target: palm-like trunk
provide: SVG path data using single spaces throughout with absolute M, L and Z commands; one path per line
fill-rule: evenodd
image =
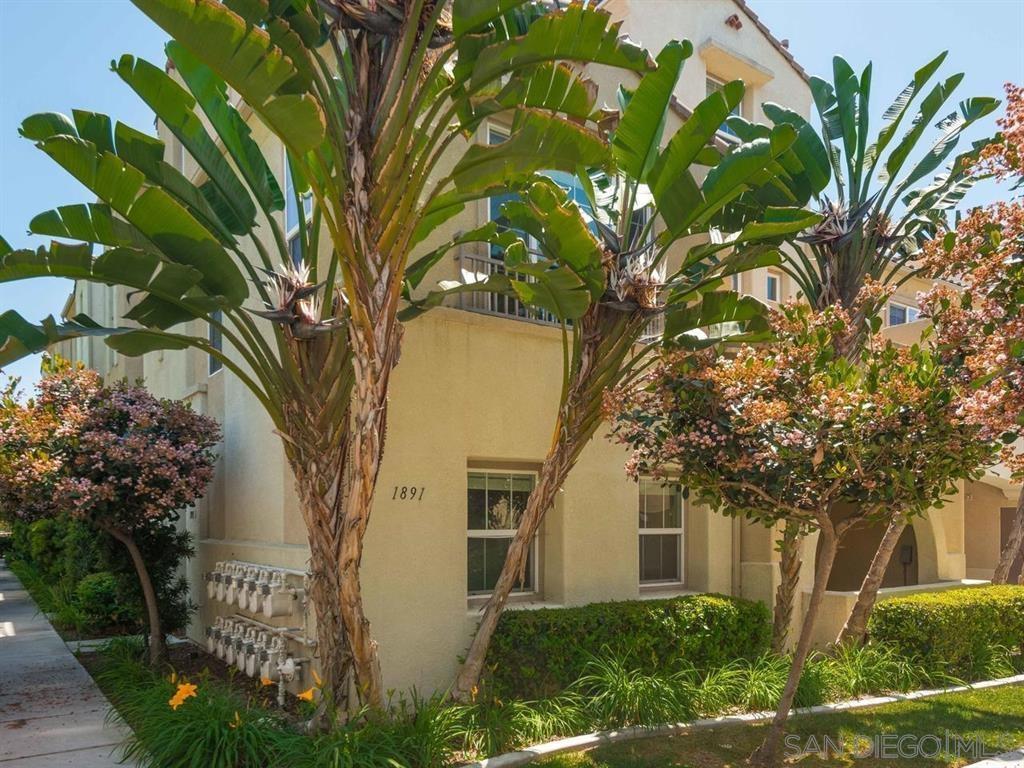
M 867 632 L 867 623 L 874 606 L 887 569 L 898 542 L 907 525 L 907 520 L 903 515 L 898 514 L 893 517 L 882 539 L 865 576 L 853 609 L 837 639 L 837 644 L 850 643 L 860 644 L 865 640 Z
M 361 306 L 370 310 L 368 314 L 350 321 L 348 339 L 352 355 L 354 384 L 351 405 L 351 444 L 349 453 L 348 482 L 343 484 L 343 513 L 338 564 L 338 605 L 345 628 L 356 680 L 357 694 L 361 703 L 375 709 L 383 708 L 385 695 L 377 645 L 372 637 L 370 623 L 364 611 L 360 572 L 365 535 L 369 521 L 385 444 L 390 376 L 398 360 L 403 329 L 396 319 L 399 297 L 398 284 L 391 284 L 389 289 L 377 285 L 372 294 L 363 295 Z
M 784 728 L 794 701 L 798 686 L 810 649 L 814 626 L 822 603 L 838 548 L 839 536 L 828 514 L 820 518 L 820 533 L 821 549 L 818 554 L 814 584 L 807 610 L 804 617 L 798 642 L 793 656 L 791 668 L 775 715 L 762 743 L 750 758 L 751 765 L 761 768 L 769 768 L 777 764 L 779 748 L 784 734 Z
M 301 508 L 306 523 L 310 550 L 310 568 L 309 597 L 316 615 L 317 655 L 321 669 L 322 691 L 326 700 L 342 714 L 347 710 L 350 685 L 351 660 L 344 623 L 336 605 L 339 592 L 338 564 L 341 539 L 340 489 L 343 481 L 342 472 L 346 445 L 342 444 L 335 453 L 322 452 L 318 457 L 304 460 L 297 457 L 291 461 Z
M 555 428 L 552 444 L 542 465 L 536 486 L 531 493 L 492 595 L 485 606 L 481 619 L 453 688 L 452 696 L 459 700 L 468 700 L 479 683 L 490 642 L 514 585 L 523 579 L 531 543 L 548 511 L 553 507 L 556 496 L 587 442 L 592 438 L 600 422 L 603 393 L 608 388 L 616 385 L 624 371 L 624 359 L 631 353 L 637 334 L 646 322 L 642 312 L 625 313 L 599 303 L 593 305 L 576 324 L 577 346 Z
M 780 654 L 784 652 L 791 622 L 802 563 L 800 548 L 802 540 L 798 525 L 789 521 L 785 527 L 780 545 L 780 582 L 777 588 L 772 633 L 772 651 Z
M 161 623 L 157 598 L 146 564 L 137 544 L 129 533 L 112 526 L 102 525 L 103 529 L 127 548 L 138 576 L 147 611 L 149 628 L 149 662 L 151 667 L 157 667 L 165 661 L 167 657 L 166 642 Z
M 1024 486 L 1018 495 L 1018 501 L 1016 511 L 1007 541 L 1002 550 L 992 578 L 992 584 L 1005 584 L 1015 561 L 1024 553 Z M 1021 580 L 1024 584 L 1024 569 L 1022 569 Z

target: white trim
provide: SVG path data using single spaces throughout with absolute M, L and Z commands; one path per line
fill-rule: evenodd
M 287 148 L 282 147 L 283 167 L 283 193 L 285 205 L 282 215 L 285 233 L 285 241 L 288 248 L 290 257 L 291 242 L 300 230 L 298 222 L 289 230 L 288 225 L 288 207 L 295 204 L 294 195 L 290 189 L 293 185 L 288 160 Z M 312 191 L 302 195 L 302 213 L 307 223 L 312 220 L 312 207 L 316 204 L 313 200 Z M 305 199 L 310 200 L 310 214 L 305 214 Z
M 678 483 L 669 483 L 679 487 L 679 527 L 640 528 L 640 514 L 639 503 L 643 496 L 641 482 L 658 483 L 651 477 L 641 477 L 637 483 L 638 545 L 638 567 L 637 576 L 640 590 L 679 587 L 684 586 L 686 582 L 685 545 L 685 533 L 686 501 L 682 496 L 682 486 Z M 640 560 L 639 551 L 640 540 L 645 536 L 658 536 L 670 535 L 677 537 L 677 552 L 679 571 L 679 579 L 642 580 L 642 564 Z M 664 484 L 656 486 L 663 491 Z
M 918 307 L 895 300 L 891 300 L 887 302 L 885 309 L 885 325 L 892 327 L 911 323 L 917 321 L 920 317 L 920 310 Z M 901 308 L 905 310 L 905 320 L 901 323 L 891 323 L 891 307 Z M 910 314 L 914 313 L 915 317 L 911 319 Z
M 709 81 L 723 89 L 731 81 L 722 79 L 705 70 L 705 87 L 704 98 L 710 96 L 707 85 Z M 739 137 L 723 128 L 726 124 L 724 119 L 722 125 L 716 129 L 716 136 L 725 141 L 735 143 L 739 143 Z M 744 119 L 744 113 L 743 102 L 746 95 L 746 89 L 744 95 L 740 100 L 736 107 L 736 111 L 728 113 Z
M 766 269 L 765 288 L 765 295 L 766 301 L 772 304 L 779 304 L 782 300 L 782 288 L 783 286 L 782 273 L 776 270 Z M 774 278 L 776 282 L 776 296 L 774 299 L 770 297 L 768 289 L 769 281 Z
M 531 542 L 529 558 L 533 561 L 530 573 L 531 588 L 523 590 L 512 589 L 509 599 L 516 599 L 539 595 L 539 531 Z M 518 476 L 526 476 L 531 478 L 531 494 L 536 487 L 539 472 L 532 470 L 512 470 L 482 467 L 474 467 L 466 469 L 467 489 L 468 493 L 468 479 L 470 474 Z M 466 513 L 466 532 L 467 548 L 469 539 L 512 539 L 519 528 L 507 529 L 469 529 L 468 524 L 468 503 Z M 480 592 L 470 592 L 467 573 L 466 596 L 471 603 L 491 597 L 494 591 Z M 468 565 L 468 548 L 467 550 L 467 567 Z

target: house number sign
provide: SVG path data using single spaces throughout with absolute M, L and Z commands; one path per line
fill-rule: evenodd
M 409 486 L 399 486 L 395 485 L 392 500 L 415 501 L 422 501 L 425 491 L 425 487 Z

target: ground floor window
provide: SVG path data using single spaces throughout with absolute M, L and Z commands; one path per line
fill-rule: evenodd
M 467 561 L 467 591 L 470 596 L 486 595 L 493 591 L 535 482 L 535 475 L 531 473 L 495 471 L 471 471 L 468 476 Z M 520 593 L 536 592 L 536 540 L 532 545 L 523 579 L 512 591 Z
M 665 484 L 653 479 L 641 478 L 639 482 L 639 580 L 641 585 L 678 584 L 683 583 L 683 506 L 682 487 L 677 484 Z

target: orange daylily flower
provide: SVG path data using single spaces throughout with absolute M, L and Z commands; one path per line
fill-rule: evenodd
M 260 681 L 263 686 L 269 686 L 274 685 L 274 681 L 269 678 L 265 677 L 260 677 Z
M 297 697 L 301 700 L 312 702 L 314 699 L 314 695 L 315 687 L 312 687 L 307 690 L 303 692 L 298 694 Z
M 183 704 L 186 699 L 197 696 L 197 686 L 190 683 L 182 683 L 178 685 L 177 690 L 173 697 L 168 702 L 172 709 L 177 709 Z

